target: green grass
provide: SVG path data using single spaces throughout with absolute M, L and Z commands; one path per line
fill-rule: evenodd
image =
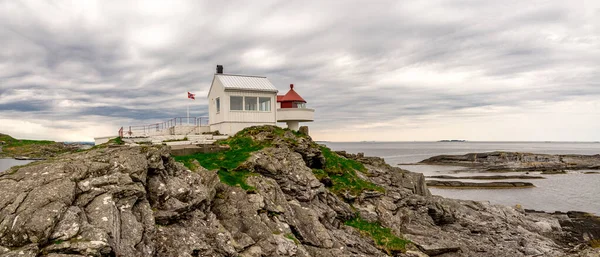
M 247 191 L 253 191 L 256 189 L 245 182 L 247 177 L 252 176 L 252 173 L 246 170 L 241 170 L 231 171 L 224 169 L 218 170 L 218 174 L 220 181 L 228 185 L 241 187 L 243 189 Z
M 4 147 L 20 147 L 30 145 L 48 145 L 56 143 L 57 142 L 46 140 L 36 140 L 16 139 L 11 137 L 11 136 L 3 134 L 0 134 L 0 141 L 4 141 L 5 143 Z
M 372 238 L 379 247 L 384 250 L 389 254 L 397 252 L 404 252 L 407 244 L 411 242 L 410 241 L 397 236 L 393 234 L 390 228 L 383 227 L 382 225 L 376 222 L 374 223 L 365 221 L 357 215 L 354 219 L 349 220 L 345 222 L 345 226 L 346 225 L 353 227 Z
M 364 165 L 356 161 L 348 159 L 338 155 L 325 146 L 321 146 L 321 150 L 326 160 L 324 169 L 313 169 L 314 175 L 320 180 L 326 177 L 330 178 L 333 184 L 330 188 L 331 191 L 339 195 L 345 192 L 348 192 L 353 195 L 358 195 L 364 191 L 374 191 L 385 192 L 384 188 L 362 179 L 357 175 L 356 171 L 366 171 Z
M 295 244 L 298 245 L 300 244 L 300 242 L 293 234 L 289 233 L 285 234 L 284 237 L 285 237 L 293 241 L 294 241 Z
M 164 140 L 161 142 L 173 142 L 184 141 L 188 141 L 188 138 L 187 137 L 183 137 L 185 138 L 177 139 Z
M 238 132 L 236 135 L 225 140 L 218 141 L 217 144 L 223 145 L 227 145 L 231 148 L 225 151 L 213 153 L 200 153 L 183 156 L 174 156 L 175 160 L 181 162 L 190 169 L 194 169 L 193 161 L 197 160 L 202 167 L 211 170 L 217 169 L 220 180 L 224 183 L 233 186 L 238 186 L 248 191 L 255 189 L 245 183 L 246 178 L 252 175 L 251 171 L 237 169 L 241 164 L 249 158 L 252 152 L 258 151 L 270 145 L 270 142 L 261 142 L 253 140 L 250 136 L 261 132 L 260 128 L 254 127 L 250 127 Z
M 0 147 L 2 147 L 2 151 L 0 152 L 0 156 L 9 157 L 25 156 L 30 157 L 44 157 L 52 156 L 71 151 L 68 147 L 63 144 L 52 141 L 46 140 L 36 140 L 16 139 L 8 135 L 2 134 L 0 132 L 0 141 L 4 143 L 0 143 Z
M 346 158 L 338 155 L 325 146 L 321 146 L 321 150 L 326 160 L 325 169 L 328 173 L 342 174 L 349 170 L 366 171 L 366 169 L 362 163 L 352 160 Z
M 123 145 L 124 143 L 124 142 L 121 137 L 118 137 L 111 139 L 107 142 L 110 143 L 111 143 L 119 145 Z
M 247 136 L 240 136 L 242 137 L 235 136 L 223 141 L 219 141 L 218 144 L 223 145 L 227 145 L 231 148 L 225 151 L 213 153 L 200 153 L 183 156 L 174 156 L 175 160 L 181 162 L 192 170 L 193 166 L 192 161 L 196 160 L 205 168 L 210 170 L 221 169 L 233 170 L 250 157 L 251 153 L 262 149 L 268 145 L 264 143 L 256 142 Z

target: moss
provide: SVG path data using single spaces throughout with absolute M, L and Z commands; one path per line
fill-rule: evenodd
M 600 239 L 596 239 L 594 240 L 590 240 L 589 242 L 591 247 L 594 248 L 600 248 Z
M 325 164 L 324 169 L 313 169 L 313 173 L 317 179 L 322 180 L 329 177 L 331 181 L 330 190 L 339 195 L 345 192 L 355 195 L 358 195 L 364 191 L 374 191 L 385 192 L 384 188 L 362 179 L 357 175 L 356 171 L 366 171 L 364 165 L 356 161 L 348 159 L 338 155 L 325 146 L 321 146 L 321 150 L 325 158 Z
M 300 242 L 293 234 L 289 233 L 285 234 L 284 237 L 285 237 L 293 241 L 294 241 L 295 244 L 298 245 L 300 244 Z
M 366 169 L 362 163 L 340 156 L 332 151 L 328 148 L 324 146 L 320 146 L 322 152 L 326 160 L 325 169 L 328 173 L 334 173 L 341 174 L 348 170 L 366 171 Z
M 411 242 L 410 241 L 397 236 L 393 234 L 390 228 L 383 227 L 380 223 L 376 222 L 374 223 L 366 221 L 361 218 L 357 215 L 354 219 L 349 220 L 345 222 L 345 226 L 346 225 L 353 227 L 357 229 L 363 234 L 368 236 L 372 238 L 379 247 L 384 250 L 389 254 L 397 252 L 405 252 L 406 245 Z
M 63 243 L 65 241 L 63 240 L 58 239 L 58 240 L 53 241 L 53 244 L 58 245 Z
M 124 142 L 121 137 L 118 137 L 111 139 L 107 142 L 110 144 L 123 145 L 124 143 Z
M 161 142 L 173 142 L 184 141 L 188 141 L 188 138 L 187 137 L 183 137 L 185 138 L 177 139 L 164 140 Z
M 246 178 L 253 175 L 250 171 L 242 170 L 232 171 L 225 169 L 221 169 L 218 171 L 218 175 L 220 179 L 220 181 L 228 185 L 233 186 L 238 186 L 247 191 L 253 191 L 256 189 L 246 183 Z
M 236 169 L 242 163 L 247 160 L 252 152 L 263 149 L 266 145 L 254 141 L 249 137 L 243 136 L 245 137 L 234 137 L 218 142 L 222 145 L 229 145 L 230 149 L 225 151 L 213 153 L 199 153 L 183 156 L 175 156 L 174 159 L 181 162 L 192 170 L 193 166 L 192 161 L 196 160 L 205 168 L 211 170 L 224 168 L 228 170 Z
M 234 136 L 227 139 L 218 141 L 217 144 L 230 146 L 229 150 L 213 153 L 199 153 L 183 156 L 174 156 L 175 160 L 181 162 L 187 167 L 194 171 L 194 166 L 193 161 L 197 160 L 200 165 L 205 168 L 211 170 L 217 169 L 220 180 L 227 185 L 238 186 L 248 191 L 253 191 L 255 188 L 246 184 L 245 179 L 253 174 L 250 171 L 238 169 L 240 165 L 250 157 L 252 152 L 258 151 L 272 144 L 266 141 L 264 142 L 257 141 L 252 139 L 251 135 L 255 135 L 265 130 L 264 127 L 249 127 L 239 132 Z

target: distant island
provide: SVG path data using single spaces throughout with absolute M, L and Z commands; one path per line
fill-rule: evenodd
M 41 160 L 56 156 L 61 154 L 74 152 L 83 149 L 92 147 L 89 143 L 69 142 L 57 142 L 46 140 L 36 140 L 16 139 L 6 134 L 0 133 L 0 158 L 13 158 L 21 160 Z
M 466 140 L 458 140 L 454 139 L 452 140 L 441 140 L 437 142 L 466 142 Z
M 455 165 L 469 167 L 480 171 L 487 172 L 494 171 L 498 172 L 521 171 L 540 171 L 549 174 L 558 174 L 565 173 L 566 170 L 596 170 L 600 169 L 600 155 L 580 155 L 574 154 L 560 155 L 544 154 L 495 151 L 497 152 L 477 153 L 472 153 L 461 155 L 440 155 L 431 157 L 420 162 L 421 164 L 440 165 Z

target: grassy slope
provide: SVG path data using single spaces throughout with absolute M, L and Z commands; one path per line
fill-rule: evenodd
M 325 166 L 323 170 L 319 169 L 314 169 L 313 172 L 317 178 L 321 180 L 325 177 L 329 177 L 331 179 L 333 186 L 329 189 L 336 194 L 341 194 L 345 192 L 348 192 L 353 195 L 358 195 L 364 191 L 375 191 L 384 192 L 384 188 L 362 179 L 357 175 L 356 171 L 364 172 L 366 169 L 363 164 L 353 160 L 347 159 L 338 155 L 325 146 L 321 146 L 321 150 L 326 160 Z
M 18 156 L 39 157 L 45 157 L 48 153 L 53 153 L 57 154 L 66 152 L 68 151 L 61 143 L 57 143 L 53 141 L 43 140 L 34 140 L 16 139 L 4 134 L 0 134 L 0 141 L 5 143 L 1 145 L 2 147 L 2 151 L 0 154 L 0 156 L 14 157 Z
M 181 162 L 189 168 L 194 169 L 193 161 L 196 160 L 205 168 L 211 170 L 217 169 L 220 180 L 227 185 L 238 186 L 246 190 L 254 190 L 254 188 L 246 184 L 245 180 L 248 176 L 252 175 L 250 171 L 237 169 L 240 165 L 249 158 L 252 152 L 258 151 L 271 144 L 264 142 L 256 142 L 247 134 L 253 131 L 248 128 L 229 138 L 218 143 L 222 145 L 227 145 L 231 148 L 226 151 L 211 153 L 200 153 L 184 156 L 174 156 L 175 160 Z

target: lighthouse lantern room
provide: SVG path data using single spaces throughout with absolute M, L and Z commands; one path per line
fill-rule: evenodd
M 288 92 L 284 95 L 277 95 L 277 103 L 278 107 L 277 112 L 277 122 L 285 122 L 288 128 L 294 130 L 299 130 L 299 122 L 312 122 L 314 119 L 314 109 L 306 108 L 306 102 L 294 89 L 294 85 L 290 83 L 290 88 Z

